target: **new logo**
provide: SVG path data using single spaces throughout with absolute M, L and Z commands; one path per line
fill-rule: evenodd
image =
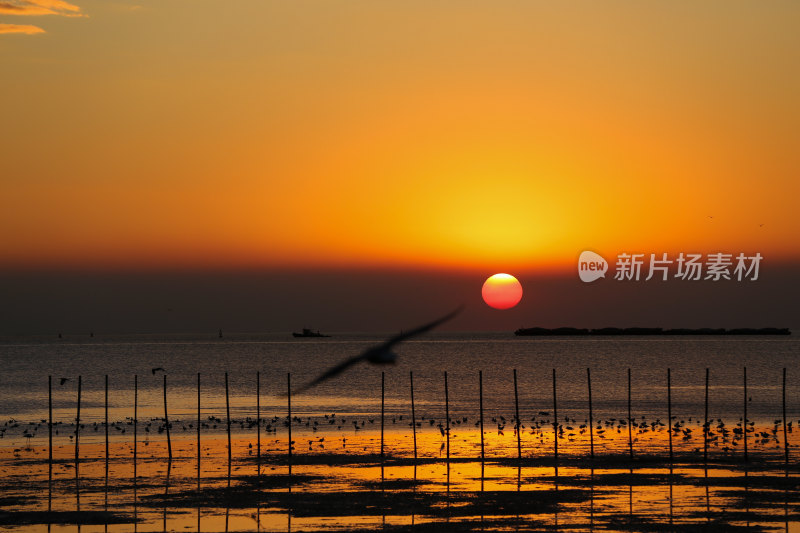
M 608 263 L 603 257 L 596 253 L 591 251 L 583 251 L 580 255 L 578 263 L 578 271 L 580 279 L 584 282 L 592 282 L 600 278 L 604 278 L 608 268 Z

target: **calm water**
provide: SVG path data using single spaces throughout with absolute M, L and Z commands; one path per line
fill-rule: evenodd
M 781 369 L 787 368 L 788 419 L 800 419 L 800 339 L 793 337 L 722 337 L 517 338 L 510 334 L 434 334 L 400 345 L 397 365 L 378 367 L 362 363 L 292 401 L 298 416 L 330 414 L 371 416 L 380 412 L 380 372 L 385 370 L 387 411 L 390 415 L 409 414 L 409 371 L 413 370 L 417 413 L 421 418 L 444 416 L 444 371 L 448 372 L 451 417 L 475 417 L 478 407 L 478 371 L 482 369 L 486 416 L 513 416 L 514 402 L 512 369 L 517 369 L 521 418 L 525 419 L 553 408 L 552 368 L 556 368 L 559 416 L 587 418 L 587 368 L 591 368 L 594 409 L 597 418 L 624 418 L 627 410 L 627 369 L 631 367 L 633 413 L 637 417 L 666 419 L 667 368 L 671 368 L 673 413 L 677 417 L 703 417 L 705 368 L 710 368 L 710 417 L 735 421 L 743 415 L 743 366 L 748 368 L 748 417 L 765 424 L 781 417 Z M 139 376 L 139 419 L 163 416 L 162 375 L 150 372 L 160 366 L 167 370 L 170 418 L 196 417 L 197 373 L 201 373 L 201 399 L 204 416 L 225 416 L 224 373 L 229 372 L 232 417 L 255 416 L 257 370 L 261 373 L 261 403 L 264 416 L 285 415 L 287 372 L 295 384 L 305 383 L 327 368 L 386 338 L 380 335 L 341 335 L 320 339 L 294 339 L 284 334 L 255 336 L 229 335 L 224 339 L 193 337 L 126 337 L 4 340 L 0 345 L 0 420 L 38 421 L 47 417 L 47 379 L 53 375 L 54 419 L 66 422 L 74 420 L 78 375 L 82 375 L 82 420 L 89 422 L 103 420 L 104 374 L 110 377 L 110 418 L 119 421 L 132 416 L 134 374 Z M 62 387 L 60 377 L 70 378 Z
M 299 531 L 371 529 L 422 522 L 448 528 L 452 518 L 484 530 L 483 510 L 489 509 L 487 529 L 560 529 L 566 531 L 656 529 L 668 521 L 683 525 L 757 527 L 789 532 L 800 527 L 795 455 L 783 468 L 782 435 L 759 434 L 781 418 L 782 368 L 787 367 L 788 418 L 800 426 L 800 383 L 797 366 L 800 344 L 795 338 L 517 338 L 507 334 L 436 334 L 399 346 L 399 364 L 381 369 L 362 363 L 293 401 L 295 457 L 301 458 L 290 477 L 283 462 L 289 439 L 283 424 L 270 419 L 285 416 L 287 372 L 298 385 L 314 378 L 323 370 L 386 338 L 373 335 L 344 335 L 326 339 L 293 339 L 284 335 L 168 338 L 144 337 L 8 341 L 0 342 L 0 492 L 6 494 L 4 526 L 20 531 L 60 531 Z M 556 369 L 559 416 L 582 421 L 588 416 L 586 368 L 591 368 L 595 417 L 603 420 L 595 434 L 597 454 L 626 451 L 626 434 L 610 420 L 627 417 L 627 368 L 632 370 L 632 414 L 650 421 L 667 419 L 667 368 L 671 368 L 673 415 L 695 429 L 691 439 L 675 432 L 680 460 L 675 472 L 664 463 L 620 464 L 612 458 L 597 469 L 587 469 L 587 435 L 570 427 L 558 440 L 565 463 L 555 476 L 550 460 L 555 440 L 549 425 L 529 422 L 549 418 L 553 408 L 552 369 Z M 710 368 L 710 417 L 724 419 L 733 430 L 744 409 L 743 366 L 748 374 L 748 418 L 756 421 L 749 448 L 767 462 L 744 463 L 735 436 L 714 443 L 710 471 L 697 462 L 703 438 L 697 421 L 704 416 L 705 368 Z M 224 438 L 226 370 L 229 374 L 232 417 L 239 420 L 256 415 L 256 371 L 261 373 L 261 412 L 274 429 L 262 437 L 264 490 L 253 490 L 255 434 L 248 424 L 235 423 L 231 463 Z M 119 422 L 133 416 L 133 375 L 139 379 L 138 464 L 132 453 L 131 426 L 126 423 L 113 424 L 110 469 L 104 472 L 102 427 L 105 374 L 109 376 L 110 419 Z M 150 372 L 158 366 L 167 370 L 169 411 L 173 425 L 175 464 L 167 463 L 165 436 L 157 434 L 163 415 L 163 374 Z M 384 467 L 374 461 L 382 443 L 379 430 L 381 370 L 386 371 L 387 454 L 406 460 Z M 635 453 L 666 455 L 666 430 L 649 431 L 644 423 L 635 430 Z M 514 457 L 520 444 L 511 428 L 514 411 L 513 369 L 517 370 L 521 418 L 526 425 L 521 446 L 526 463 L 516 467 L 500 458 Z M 54 414 L 60 433 L 55 436 L 55 466 L 48 463 L 47 424 L 28 424 L 47 418 L 48 375 L 53 376 Z M 417 437 L 422 464 L 412 467 L 409 373 L 413 369 L 416 409 L 422 428 Z M 70 424 L 76 418 L 77 376 L 82 378 L 80 474 Z M 430 421 L 444 419 L 444 371 L 448 372 L 450 411 L 455 426 L 450 440 Z M 107 512 L 121 524 L 78 525 L 89 515 L 49 515 L 50 505 L 57 512 Z M 197 372 L 200 376 L 204 426 L 202 448 L 189 424 L 197 418 Z M 483 372 L 486 433 L 476 431 L 479 369 Z M 348 423 L 313 432 L 312 420 L 324 427 L 331 412 Z M 486 472 L 478 460 L 482 434 L 486 439 Z M 203 452 L 201 479 L 195 477 L 198 448 Z M 365 512 L 364 498 L 379 503 Z M 390 497 L 382 499 L 384 475 Z M 444 461 L 449 447 L 457 462 Z M 232 483 L 235 491 L 227 496 L 224 487 Z M 27 445 L 24 430 L 35 435 Z M 24 514 L 31 523 L 13 521 Z M 366 424 L 356 431 L 351 422 Z

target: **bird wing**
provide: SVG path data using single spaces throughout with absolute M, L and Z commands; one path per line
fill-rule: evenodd
M 311 382 L 294 391 L 295 394 L 299 394 L 324 381 L 334 376 L 339 374 L 354 364 L 364 359 L 368 358 L 371 353 L 387 350 L 392 346 L 404 340 L 428 331 L 445 322 L 453 318 L 463 310 L 464 306 L 462 305 L 450 313 L 434 321 L 421 326 L 393 337 L 383 343 L 368 349 L 361 354 L 351 358 L 330 369 L 326 372 Z
M 398 343 L 426 332 L 453 318 L 457 315 L 465 308 L 462 304 L 457 309 L 438 319 L 409 331 L 403 332 L 396 336 L 391 338 L 380 345 L 380 349 L 386 349 Z
M 293 394 L 299 394 L 328 379 L 339 374 L 354 364 L 365 358 L 368 352 L 362 354 L 351 358 L 330 369 L 309 383 L 295 390 Z

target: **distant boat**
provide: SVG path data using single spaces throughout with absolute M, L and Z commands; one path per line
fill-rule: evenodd
M 301 333 L 295 332 L 291 333 L 295 337 L 313 337 L 317 338 L 324 337 L 330 337 L 330 335 L 326 335 L 321 333 L 317 330 L 315 331 L 304 327 Z

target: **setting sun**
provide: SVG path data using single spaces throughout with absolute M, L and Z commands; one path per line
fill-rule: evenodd
M 517 305 L 521 299 L 523 292 L 522 287 L 518 280 L 513 276 L 505 273 L 498 273 L 488 278 L 484 283 L 482 289 L 482 296 L 485 302 L 491 307 L 498 309 L 508 309 Z

